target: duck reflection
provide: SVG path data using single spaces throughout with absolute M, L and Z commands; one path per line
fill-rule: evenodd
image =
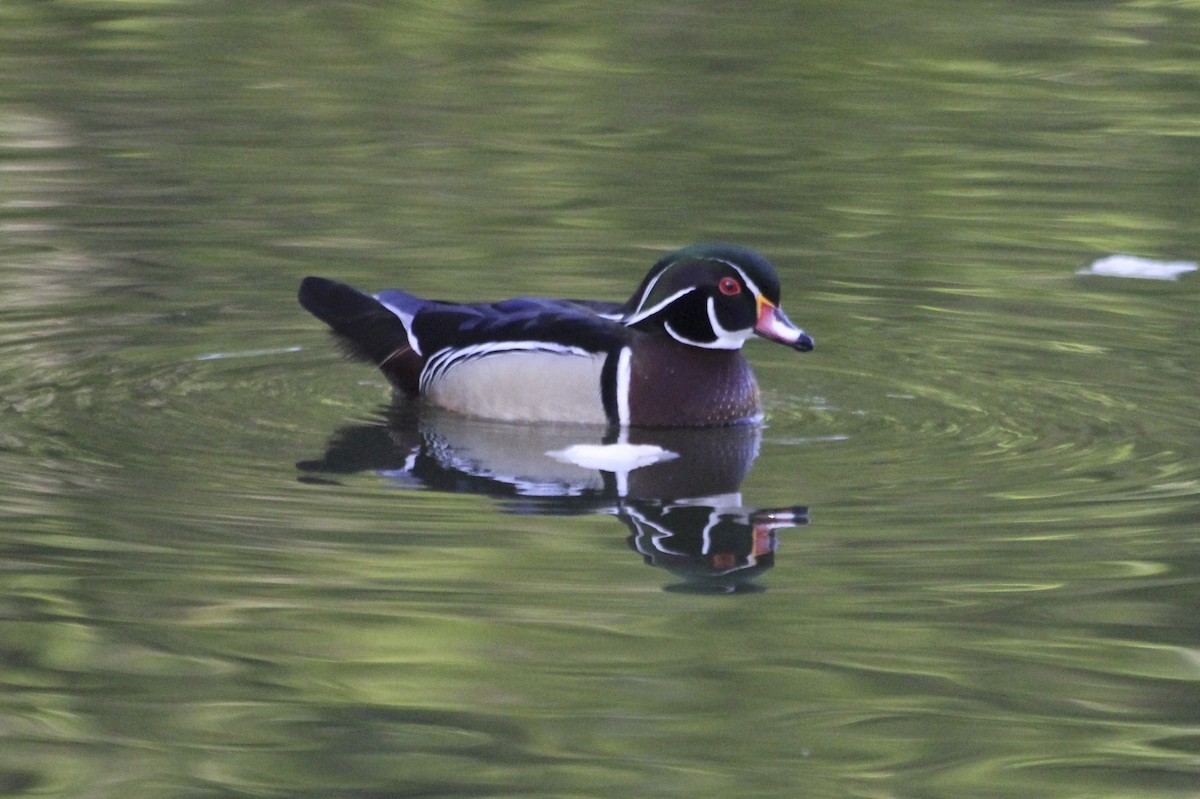
M 735 592 L 761 590 L 752 580 L 773 566 L 779 529 L 808 524 L 808 508 L 797 506 L 761 510 L 744 505 L 738 490 L 759 451 L 760 429 L 752 424 L 708 429 L 632 429 L 621 435 L 603 429 L 566 425 L 519 425 L 472 419 L 421 406 L 401 405 L 385 409 L 385 424 L 366 424 L 344 427 L 333 436 L 322 458 L 297 464 L 306 482 L 328 482 L 338 474 L 374 471 L 401 483 L 447 492 L 469 492 L 495 497 L 506 512 L 522 514 L 613 514 L 629 528 L 628 545 L 652 566 L 665 569 L 681 580 L 666 590 L 702 592 Z

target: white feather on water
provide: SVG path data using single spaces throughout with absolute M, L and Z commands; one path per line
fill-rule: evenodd
M 1076 274 L 1139 279 L 1177 280 L 1179 276 L 1197 270 L 1197 263 L 1189 261 L 1161 261 L 1130 255 L 1116 254 L 1099 259 L 1087 266 L 1077 270 Z

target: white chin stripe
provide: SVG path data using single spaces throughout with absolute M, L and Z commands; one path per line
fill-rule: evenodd
M 720 348 L 733 349 L 739 349 L 747 339 L 753 335 L 753 329 L 737 331 L 729 331 L 722 326 L 717 318 L 714 298 L 710 297 L 707 304 L 707 311 L 710 323 L 717 340 L 720 344 Z
M 691 346 L 708 349 L 739 350 L 746 339 L 739 339 L 731 340 L 722 338 L 709 342 L 701 342 L 690 339 L 677 332 L 669 323 L 664 323 L 664 327 L 667 333 L 673 338 L 681 343 Z
M 672 327 L 669 322 L 664 322 L 664 329 L 677 341 L 692 346 L 709 349 L 739 350 L 749 337 L 753 335 L 753 330 L 731 331 L 723 328 L 716 316 L 714 298 L 709 297 L 707 303 L 707 314 L 714 337 L 714 341 L 704 342 L 693 340 L 681 334 Z

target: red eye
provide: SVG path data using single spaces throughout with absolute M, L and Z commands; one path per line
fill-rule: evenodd
M 724 277 L 719 282 L 718 286 L 720 291 L 727 296 L 733 296 L 739 294 L 741 290 L 741 286 L 737 280 L 731 277 Z

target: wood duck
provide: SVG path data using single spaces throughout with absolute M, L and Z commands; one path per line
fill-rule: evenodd
M 300 305 L 330 326 L 351 356 L 375 363 L 396 390 L 462 414 L 509 421 L 589 423 L 623 427 L 719 426 L 753 421 L 761 417 L 759 390 L 740 348 L 754 334 L 804 352 L 813 349 L 813 339 L 791 323 L 780 308 L 780 282 L 772 265 L 763 257 L 744 247 L 714 243 L 693 245 L 664 256 L 653 267 L 625 304 L 598 301 L 519 298 L 488 304 L 464 304 L 423 299 L 393 288 L 371 296 L 345 284 L 317 277 L 304 278 L 299 293 Z

